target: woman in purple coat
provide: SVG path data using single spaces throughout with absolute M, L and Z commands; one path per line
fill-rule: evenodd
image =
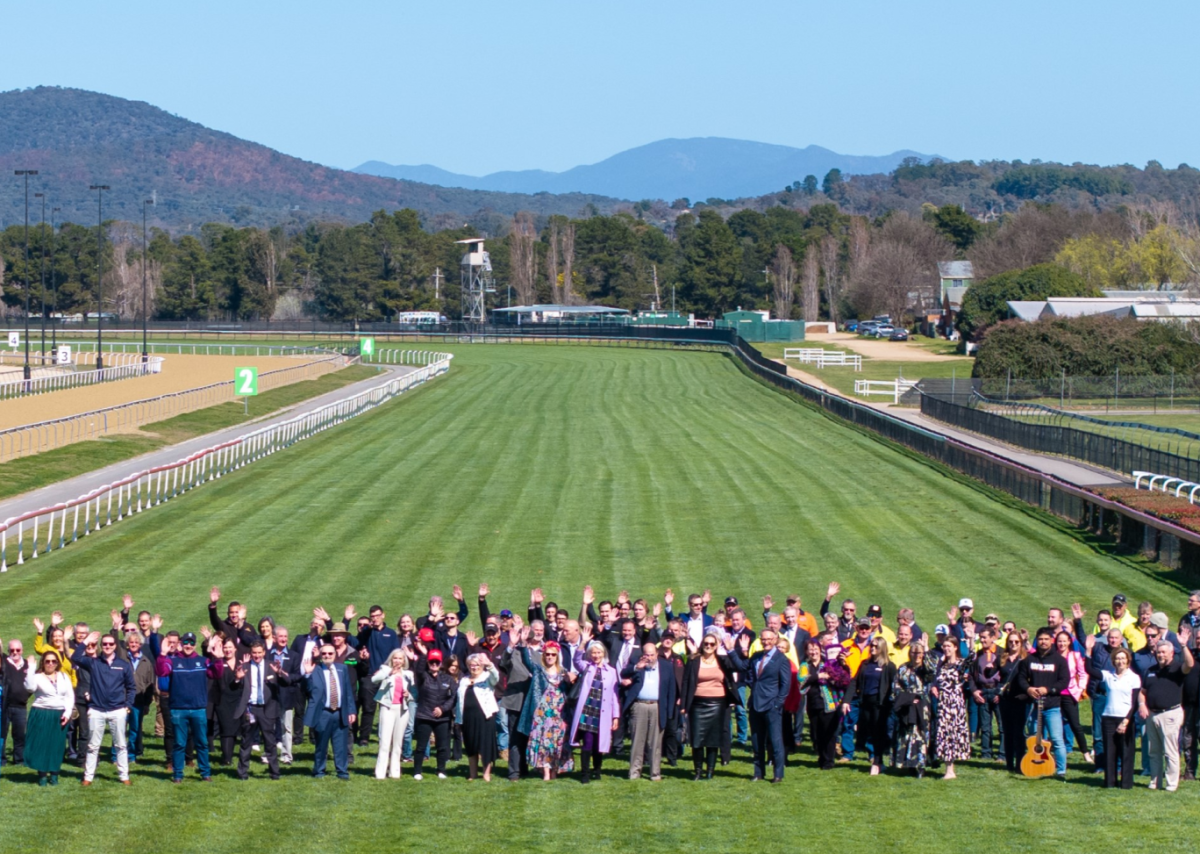
M 575 652 L 574 664 L 579 676 L 580 687 L 570 732 L 569 744 L 581 746 L 582 783 L 588 783 L 593 775 L 599 779 L 603 756 L 611 751 L 612 734 L 619 726 L 620 705 L 617 688 L 619 681 L 618 673 L 608 662 L 608 650 L 599 640 L 584 643 L 584 647 Z M 587 759 L 591 756 L 591 769 Z

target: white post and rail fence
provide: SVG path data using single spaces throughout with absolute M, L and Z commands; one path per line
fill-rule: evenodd
M 423 367 L 375 387 L 279 423 L 258 429 L 238 438 L 206 448 L 177 461 L 143 470 L 99 487 L 74 499 L 19 515 L 0 523 L 0 572 L 7 572 L 10 564 L 18 566 L 54 550 L 61 549 L 94 532 L 180 496 L 193 489 L 371 410 L 448 370 L 451 354 L 428 354 Z

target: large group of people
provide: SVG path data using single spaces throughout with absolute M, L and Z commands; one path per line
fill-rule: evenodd
M 587 586 L 575 614 L 533 589 L 524 615 L 489 608 L 487 584 L 478 590 L 479 634 L 463 628 L 471 613 L 458 586 L 450 610 L 435 596 L 419 619 L 404 613 L 392 628 L 379 604 L 362 616 L 349 604 L 338 623 L 320 606 L 303 632 L 294 634 L 267 615 L 250 624 L 246 606 L 232 601 L 220 615 L 220 590 L 210 591 L 208 624 L 199 630 L 164 630 L 163 620 L 125 596 L 104 633 L 53 612 L 47 624 L 35 618 L 31 655 L 16 636 L 7 640 L 0 691 L 0 758 L 35 770 L 39 785 L 57 786 L 64 763 L 81 766 L 81 785 L 93 785 L 101 759 L 112 760 L 120 783 L 132 785 L 131 767 L 147 763 L 146 734 L 161 737 L 167 771 L 175 784 L 192 768 L 206 782 L 220 763 L 245 781 L 258 760 L 278 780 L 306 738 L 313 744 L 312 776 L 326 777 L 330 752 L 336 777 L 348 780 L 355 754 L 364 755 L 376 734 L 374 777 L 399 779 L 407 763 L 413 779 L 443 778 L 465 757 L 467 778 L 489 781 L 502 763 L 509 780 L 576 775 L 583 784 L 600 778 L 606 756 L 628 757 L 628 778 L 663 780 L 664 764 L 677 767 L 690 748 L 692 780 L 709 781 L 738 745 L 752 750 L 752 779 L 779 783 L 804 746 L 822 772 L 864 757 L 870 774 L 941 772 L 950 780 L 968 758 L 1004 764 L 1009 771 L 1066 779 L 1068 754 L 1074 749 L 1108 787 L 1132 788 L 1136 774 L 1147 775 L 1149 788 L 1175 791 L 1182 780 L 1195 780 L 1200 719 L 1200 669 L 1193 666 L 1200 629 L 1200 591 L 1193 591 L 1178 621 L 1144 601 L 1132 611 L 1120 593 L 1086 625 L 1084 607 L 1049 608 L 1045 625 L 1031 632 L 991 613 L 978 622 L 973 601 L 964 597 L 930 633 L 920 629 L 912 609 L 900 609 L 889 627 L 878 604 L 859 609 L 831 582 L 817 615 L 804 610 L 800 596 L 790 596 L 781 610 L 768 595 L 753 617 L 731 596 L 719 608 L 707 592 L 690 594 L 679 614 L 670 589 L 655 603 L 621 594 L 599 602 Z M 1090 702 L 1091 744 L 1079 711 Z

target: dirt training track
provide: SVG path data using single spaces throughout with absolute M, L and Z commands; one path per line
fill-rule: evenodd
M 65 417 L 116 405 L 233 380 L 235 367 L 258 367 L 260 376 L 268 371 L 297 366 L 313 360 L 312 356 L 299 357 L 220 356 L 165 355 L 162 372 L 83 387 L 0 401 L 0 430 Z

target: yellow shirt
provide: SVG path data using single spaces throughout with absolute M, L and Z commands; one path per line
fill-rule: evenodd
M 794 647 L 791 647 L 785 655 L 794 665 L 799 666 L 800 660 Z M 760 640 L 756 639 L 751 645 L 749 649 L 748 656 L 752 656 L 756 653 L 764 650 Z
M 861 663 L 871 658 L 871 648 L 869 644 L 861 648 L 857 645 L 854 639 L 849 639 L 842 642 L 841 646 L 847 650 L 846 654 L 845 663 L 849 671 L 852 678 L 856 676 Z
M 902 648 L 894 645 L 889 645 L 889 657 L 892 663 L 898 668 L 909 663 L 912 645 L 910 644 Z
M 69 677 L 73 686 L 77 686 L 77 678 L 75 670 L 69 658 L 45 642 L 43 638 L 39 635 L 35 634 L 33 642 L 34 651 L 39 656 L 43 655 L 47 652 L 54 651 L 60 658 L 59 667 L 60 672 Z

